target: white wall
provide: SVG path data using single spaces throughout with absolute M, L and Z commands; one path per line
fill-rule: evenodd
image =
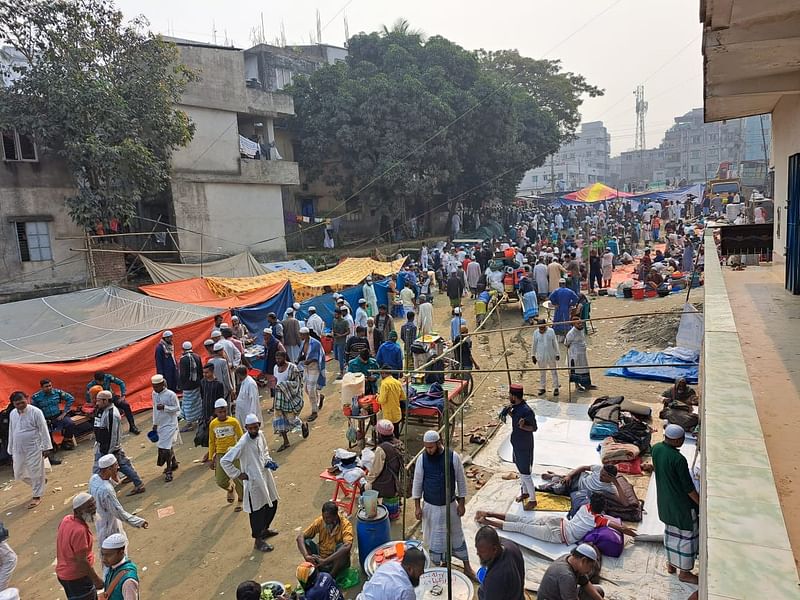
M 281 186 L 273 185 L 191 182 L 184 181 L 173 181 L 173 196 L 176 224 L 180 227 L 204 233 L 203 252 L 217 252 L 229 255 L 241 252 L 249 245 L 252 253 L 259 257 L 285 257 L 286 251 Z M 181 250 L 191 252 L 200 252 L 200 235 L 182 231 L 179 233 Z M 200 258 L 195 254 L 187 254 L 184 260 L 196 262 Z M 258 241 L 274 237 L 278 239 L 265 243 L 253 245 Z M 208 256 L 205 260 L 213 260 L 214 256 Z
M 193 171 L 238 174 L 239 147 L 237 114 L 233 112 L 187 106 L 180 106 L 188 115 L 195 125 L 195 134 L 189 145 L 175 152 L 173 156 L 172 165 L 175 171 L 189 170 Z
M 774 257 L 777 262 L 783 262 L 785 258 L 786 234 L 786 212 L 788 189 L 788 162 L 790 156 L 800 152 L 800 95 L 784 95 L 774 108 L 772 115 L 772 164 L 774 168 L 774 196 L 775 208 Z M 780 219 L 778 215 L 780 210 Z

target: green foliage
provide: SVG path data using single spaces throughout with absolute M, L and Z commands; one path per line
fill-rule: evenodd
M 107 0 L 0 0 L 0 43 L 6 43 L 24 55 L 28 64 L 12 68 L 13 83 L 7 88 L 0 87 L 0 129 L 13 128 L 34 135 L 38 146 L 63 158 L 74 178 L 78 194 L 67 199 L 70 215 L 77 224 L 87 228 L 116 219 L 126 224 L 135 214 L 138 201 L 154 197 L 168 185 L 170 153 L 190 141 L 195 130 L 187 115 L 174 107 L 186 85 L 195 76 L 180 64 L 177 48 L 144 30 L 148 24 L 140 18 L 123 24 L 122 14 Z
M 522 57 L 515 51 L 471 53 L 439 35 L 426 39 L 402 20 L 379 33 L 359 34 L 349 40 L 349 56 L 346 62 L 327 66 L 306 77 L 296 77 L 293 84 L 296 118 L 289 122 L 298 141 L 297 158 L 308 176 L 337 187 L 343 199 L 357 192 L 359 201 L 373 207 L 390 204 L 397 215 L 404 205 L 436 205 L 431 199 L 437 195 L 477 204 L 485 198 L 512 198 L 524 171 L 539 164 L 573 134 L 580 121 L 579 109 L 582 94 L 597 95 L 603 93 L 578 75 L 562 72 L 557 61 L 539 61 Z

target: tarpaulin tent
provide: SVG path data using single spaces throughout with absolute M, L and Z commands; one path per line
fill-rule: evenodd
M 595 183 L 582 189 L 564 196 L 560 200 L 560 204 L 571 205 L 591 205 L 610 200 L 629 197 L 631 194 L 617 190 L 601 183 Z
M 262 275 L 268 272 L 248 251 L 233 256 L 219 260 L 209 262 L 188 264 L 180 263 L 170 263 L 154 262 L 143 255 L 138 255 L 154 283 L 162 283 L 200 277 L 222 276 L 227 277 L 248 277 Z
M 316 271 L 307 261 L 300 259 L 298 260 L 281 261 L 266 263 L 260 263 L 263 268 L 268 272 L 274 272 L 282 270 L 287 270 L 302 273 L 312 273 Z
M 213 325 L 213 317 L 219 310 L 170 302 L 114 287 L 108 287 L 0 305 L 0 364 L 0 397 L 7 398 L 15 389 L 31 393 L 39 388 L 39 379 L 50 378 L 55 386 L 83 398 L 86 384 L 97 370 L 109 371 L 126 382 L 129 402 L 139 410 L 150 406 L 150 377 L 155 371 L 154 353 L 163 329 L 172 329 L 178 356 L 182 342 L 188 340 L 201 349 Z
M 661 352 L 643 352 L 633 349 L 626 353 L 615 363 L 616 367 L 606 370 L 606 375 L 635 379 L 668 382 L 672 383 L 679 377 L 686 378 L 688 383 L 694 384 L 698 383 L 699 369 L 699 353 L 685 349 L 671 348 Z M 659 365 L 681 365 L 679 366 L 661 366 Z
M 177 302 L 224 309 L 243 307 L 262 303 L 267 301 L 287 287 L 291 294 L 291 287 L 288 281 L 277 282 L 265 287 L 240 294 L 220 298 L 209 288 L 205 278 L 193 278 L 186 280 L 141 286 L 140 290 L 149 296 Z
M 315 273 L 303 274 L 290 271 L 280 271 L 256 277 L 238 278 L 208 278 L 207 282 L 212 291 L 221 297 L 239 294 L 261 288 L 279 281 L 290 280 L 296 301 L 302 301 L 326 293 L 326 287 L 333 291 L 338 291 L 362 282 L 368 275 L 375 274 L 386 276 L 397 272 L 405 262 L 405 258 L 387 262 L 378 261 L 370 258 L 347 258 L 331 269 Z
M 657 191 L 638 194 L 629 196 L 631 200 L 637 200 L 643 202 L 650 200 L 686 202 L 690 195 L 694 197 L 696 202 L 702 202 L 705 188 L 705 184 L 694 184 L 696 185 L 687 186 L 671 190 Z

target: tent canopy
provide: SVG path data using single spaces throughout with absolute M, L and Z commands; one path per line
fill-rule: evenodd
M 637 200 L 644 201 L 648 199 L 657 200 L 685 202 L 691 194 L 696 199 L 702 200 L 704 193 L 705 185 L 701 183 L 683 187 L 672 190 L 657 191 L 639 194 L 631 196 L 631 200 Z
M 314 273 L 298 273 L 291 271 L 281 271 L 255 277 L 237 278 L 210 278 L 206 280 L 210 289 L 220 297 L 235 295 L 251 291 L 286 280 L 290 280 L 296 301 L 302 301 L 326 293 L 325 287 L 329 287 L 331 291 L 338 291 L 362 282 L 368 275 L 375 274 L 386 276 L 397 272 L 405 261 L 405 257 L 388 263 L 368 258 L 347 258 L 331 269 Z
M 312 273 L 316 270 L 305 260 L 299 259 L 297 260 L 282 261 L 266 263 L 260 263 L 263 268 L 268 272 L 274 272 L 284 270 L 294 271 L 300 273 Z
M 162 283 L 200 277 L 224 276 L 229 277 L 250 277 L 264 274 L 268 272 L 248 251 L 216 261 L 192 264 L 154 262 L 143 255 L 138 255 L 154 283 Z
M 598 182 L 572 193 L 566 195 L 561 198 L 562 203 L 577 205 L 589 205 L 618 198 L 625 198 L 631 196 L 631 194 L 617 190 L 606 185 Z
M 223 297 L 219 297 L 209 287 L 205 278 L 193 278 L 187 280 L 140 286 L 140 290 L 149 296 L 166 300 L 214 308 L 227 309 L 249 306 L 265 302 L 283 291 L 283 287 L 289 287 L 291 292 L 289 281 L 280 281 L 267 286 L 247 292 Z
M 215 309 L 162 300 L 117 287 L 105 287 L 0 305 L 0 363 L 36 363 L 78 360 L 100 355 L 130 344 L 161 331 L 206 318 L 220 312 Z

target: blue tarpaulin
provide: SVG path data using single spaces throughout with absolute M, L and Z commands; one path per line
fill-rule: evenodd
M 691 351 L 685 351 L 678 354 L 674 352 L 643 352 L 633 349 L 628 352 L 617 361 L 615 367 L 606 371 L 606 376 L 616 376 L 643 380 L 662 381 L 671 383 L 680 377 L 686 378 L 687 383 L 694 384 L 698 383 L 699 368 L 698 363 L 699 355 Z M 657 365 L 685 363 L 686 366 L 661 367 Z
M 235 309 L 233 313 L 237 315 L 246 326 L 253 336 L 257 338 L 258 343 L 263 343 L 263 330 L 267 325 L 267 314 L 273 312 L 280 318 L 286 309 L 293 304 L 294 300 L 293 292 L 290 285 L 286 285 L 281 292 L 263 303 L 244 308 Z
M 314 306 L 318 315 L 324 320 L 326 327 L 330 328 L 332 324 L 333 320 L 335 305 L 333 294 L 326 294 L 309 299 L 300 303 L 300 309 L 298 313 L 300 321 L 308 319 L 308 307 Z M 358 285 L 343 289 L 340 293 L 355 311 L 358 306 L 358 300 L 363 297 L 363 285 Z M 373 283 L 375 290 L 378 305 L 385 304 L 388 306 L 388 286 L 389 278 Z

